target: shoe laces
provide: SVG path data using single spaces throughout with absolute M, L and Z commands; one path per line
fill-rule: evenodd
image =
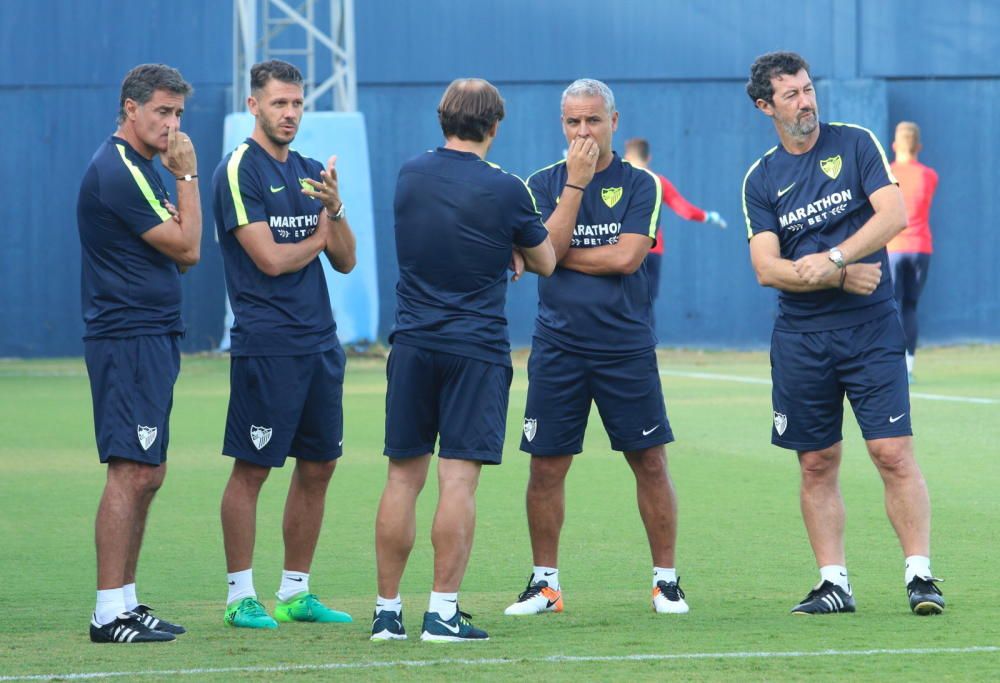
M 238 609 L 251 616 L 266 616 L 266 611 L 261 603 L 256 598 L 248 597 L 242 600 Z
M 661 594 L 671 601 L 678 601 L 685 597 L 684 591 L 679 587 L 679 579 L 675 582 L 658 581 L 657 588 Z
M 459 617 L 459 622 L 467 626 L 472 627 L 471 618 L 471 614 L 458 610 L 457 613 Z
M 524 602 L 539 595 L 542 589 L 548 587 L 548 583 L 545 581 L 533 582 L 533 575 L 529 576 L 527 588 L 518 596 L 518 602 Z
M 130 628 L 141 631 L 147 631 L 152 630 L 143 621 L 141 615 L 140 615 L 133 611 L 127 611 L 118 615 L 117 620 L 122 626 L 126 625 Z
M 810 591 L 802 602 L 805 603 L 816 599 L 825 594 L 833 591 L 836 585 L 829 581 L 824 579 L 810 590 Z
M 911 581 L 911 587 L 910 592 L 931 593 L 939 595 L 942 595 L 941 591 L 938 587 L 935 582 L 943 581 L 943 579 L 932 577 L 925 577 L 915 576 Z

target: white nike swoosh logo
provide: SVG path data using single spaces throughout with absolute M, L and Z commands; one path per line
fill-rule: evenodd
M 338 447 L 342 446 L 343 442 L 343 439 L 338 442 Z
M 896 422 L 904 417 L 906 413 L 903 413 L 898 416 L 894 417 L 890 417 L 889 420 L 890 423 L 894 423 Z
M 652 428 L 648 430 L 644 429 L 642 431 L 642 436 L 646 436 L 652 433 L 658 429 L 660 425 L 657 425 Z
M 460 628 L 458 625 L 452 626 L 438 619 L 437 622 L 443 626 L 452 633 L 458 635 Z
M 778 190 L 777 195 L 778 198 L 780 198 L 789 191 L 793 188 L 796 183 L 794 181 L 793 183 L 786 187 L 786 188 Z

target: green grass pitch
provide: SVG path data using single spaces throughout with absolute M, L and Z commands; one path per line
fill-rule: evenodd
M 176 389 L 168 477 L 152 509 L 139 575 L 139 597 L 190 630 L 173 644 L 129 647 L 92 645 L 86 632 L 94 595 L 93 520 L 105 473 L 94 448 L 89 388 L 82 360 L 0 361 L 0 681 L 29 676 L 156 671 L 139 680 L 271 680 L 280 675 L 301 680 L 430 678 L 584 680 L 868 680 L 995 680 L 1000 670 L 1000 461 L 1000 346 L 921 350 L 914 394 L 992 399 L 979 403 L 913 398 L 917 454 L 932 493 L 933 558 L 949 607 L 941 617 L 918 618 L 908 613 L 902 582 L 902 556 L 883 510 L 881 484 L 852 418 L 846 419 L 842 486 L 848 512 L 847 551 L 859 612 L 853 616 L 791 617 L 787 611 L 815 582 L 816 572 L 798 510 L 795 455 L 770 446 L 770 389 L 764 384 L 670 374 L 663 376 L 669 415 L 678 441 L 667 450 L 680 501 L 679 571 L 692 609 L 687 616 L 654 615 L 649 606 L 651 560 L 636 508 L 632 474 L 610 447 L 594 412 L 585 447 L 569 475 L 561 563 L 566 613 L 517 619 L 501 614 L 522 588 L 531 565 L 523 500 L 528 458 L 517 450 L 526 386 L 523 354 L 516 359 L 504 465 L 484 470 L 479 493 L 476 541 L 460 602 L 491 635 L 490 643 L 444 646 L 419 643 L 419 627 L 431 581 L 430 521 L 437 493 L 432 477 L 419 504 L 418 538 L 402 588 L 409 642 L 370 643 L 367 637 L 375 591 L 373 521 L 387 466 L 382 455 L 384 363 L 370 359 L 351 359 L 345 389 L 345 453 L 329 490 L 327 515 L 313 569 L 312 588 L 330 605 L 354 614 L 353 625 L 283 625 L 276 632 L 252 632 L 224 627 L 225 573 L 218 507 L 231 462 L 219 455 L 228 394 L 228 359 L 186 356 Z M 289 472 L 275 470 L 260 499 L 254 576 L 262 600 L 271 609 L 281 570 L 280 520 Z M 661 370 L 767 379 L 765 353 L 663 352 Z

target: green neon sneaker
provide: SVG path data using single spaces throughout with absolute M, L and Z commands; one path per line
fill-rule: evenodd
M 276 621 L 269 616 L 261 603 L 253 597 L 247 597 L 237 602 L 231 603 L 227 607 L 224 619 L 225 623 L 231 626 L 237 627 L 261 629 L 275 629 L 279 626 Z
M 275 609 L 275 618 L 281 622 L 290 622 L 294 621 L 303 622 L 330 623 L 349 623 L 353 621 L 351 616 L 346 613 L 330 609 L 322 604 L 314 593 L 300 593 L 285 601 L 278 600 Z

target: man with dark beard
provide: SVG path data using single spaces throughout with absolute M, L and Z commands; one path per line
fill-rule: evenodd
M 821 575 L 818 585 L 791 611 L 796 614 L 823 614 L 855 611 L 854 593 L 848 580 L 843 539 L 845 514 L 839 487 L 844 394 L 849 400 L 871 456 L 884 482 L 886 509 L 905 553 L 905 581 L 911 611 L 921 615 L 942 613 L 945 604 L 930 569 L 930 504 L 926 484 L 914 457 L 903 335 L 895 307 L 885 244 L 907 224 L 904 202 L 883 149 L 871 131 L 856 125 L 819 123 L 815 91 L 806 62 L 797 54 L 775 51 L 755 60 L 746 89 L 756 108 L 773 120 L 780 142 L 750 167 L 743 184 L 743 204 L 753 265 L 760 285 L 779 289 L 779 308 L 771 343 L 773 422 L 771 443 L 797 452 L 801 473 L 801 510 Z

